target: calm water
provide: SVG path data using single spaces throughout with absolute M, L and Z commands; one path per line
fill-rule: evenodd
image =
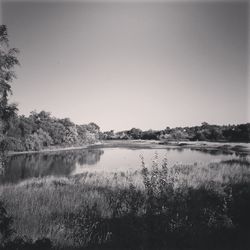
M 169 165 L 180 163 L 186 164 L 201 163 L 218 162 L 222 160 L 227 160 L 235 158 L 240 156 L 224 154 L 221 152 L 204 152 L 188 149 L 139 149 L 117 148 L 98 148 L 94 149 L 90 149 L 43 153 L 9 156 L 6 171 L 0 175 L 0 183 L 16 183 L 28 178 L 48 176 L 66 176 L 80 174 L 86 171 L 133 171 L 141 168 L 141 161 L 140 156 L 142 155 L 147 166 L 149 167 L 155 158 L 155 154 L 157 153 L 159 163 L 166 155 Z

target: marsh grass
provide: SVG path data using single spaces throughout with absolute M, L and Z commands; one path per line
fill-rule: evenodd
M 34 241 L 46 237 L 58 248 L 67 249 L 77 248 L 112 249 L 227 249 L 247 249 L 249 242 L 247 235 L 250 231 L 250 225 L 246 222 L 250 220 L 250 170 L 249 165 L 233 161 L 200 165 L 180 165 L 168 166 L 167 161 L 158 162 L 157 154 L 151 167 L 147 169 L 142 158 L 142 171 L 109 173 L 105 172 L 87 172 L 76 176 L 56 178 L 52 177 L 30 179 L 17 184 L 7 184 L 0 186 L 0 196 L 6 205 L 6 209 L 12 217 L 14 222 L 13 227 L 19 237 L 28 237 Z

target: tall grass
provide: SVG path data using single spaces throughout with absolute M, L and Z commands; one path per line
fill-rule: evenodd
M 5 202 L 7 210 L 14 220 L 13 226 L 17 235 L 35 240 L 46 237 L 50 239 L 54 245 L 60 248 L 98 247 L 102 248 L 119 249 L 213 249 L 236 249 L 245 249 L 246 243 L 250 243 L 245 233 L 250 232 L 250 227 L 246 222 L 250 217 L 250 170 L 249 165 L 235 162 L 224 162 L 205 165 L 180 165 L 168 166 L 167 161 L 158 164 L 157 154 L 151 167 L 147 169 L 142 157 L 142 170 L 134 172 L 102 173 L 86 173 L 75 176 L 60 178 L 51 177 L 31 179 L 15 185 L 7 184 L 0 186 L 0 198 Z

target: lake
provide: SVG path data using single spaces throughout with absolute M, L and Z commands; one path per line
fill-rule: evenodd
M 178 164 L 206 164 L 212 162 L 219 162 L 223 160 L 228 160 L 241 157 L 234 154 L 226 154 L 220 151 L 206 152 L 196 150 L 188 148 L 160 148 L 154 149 L 148 148 L 144 148 L 108 147 L 100 147 L 98 148 L 92 148 L 77 150 L 61 151 L 53 152 L 13 155 L 8 157 L 7 168 L 0 176 L 0 183 L 17 183 L 28 178 L 50 176 L 68 176 L 80 174 L 87 171 L 108 171 L 112 172 L 123 171 L 133 171 L 141 169 L 141 156 L 143 156 L 146 166 L 149 167 L 152 165 L 152 161 L 157 157 L 158 162 L 161 162 L 165 156 L 166 157 L 169 165 Z

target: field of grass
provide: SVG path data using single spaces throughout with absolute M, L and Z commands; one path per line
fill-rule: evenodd
M 100 172 L 92 173 L 84 173 L 76 176 L 59 178 L 51 177 L 30 179 L 17 184 L 7 184 L 0 186 L 0 199 L 4 202 L 6 210 L 13 219 L 13 228 L 16 236 L 33 240 L 48 238 L 56 249 L 238 249 L 248 249 L 250 242 L 250 166 L 249 161 L 239 160 L 199 165 L 182 165 L 168 166 L 166 160 L 158 164 L 157 155 L 150 171 L 146 168 L 142 159 L 142 171 L 111 173 Z

